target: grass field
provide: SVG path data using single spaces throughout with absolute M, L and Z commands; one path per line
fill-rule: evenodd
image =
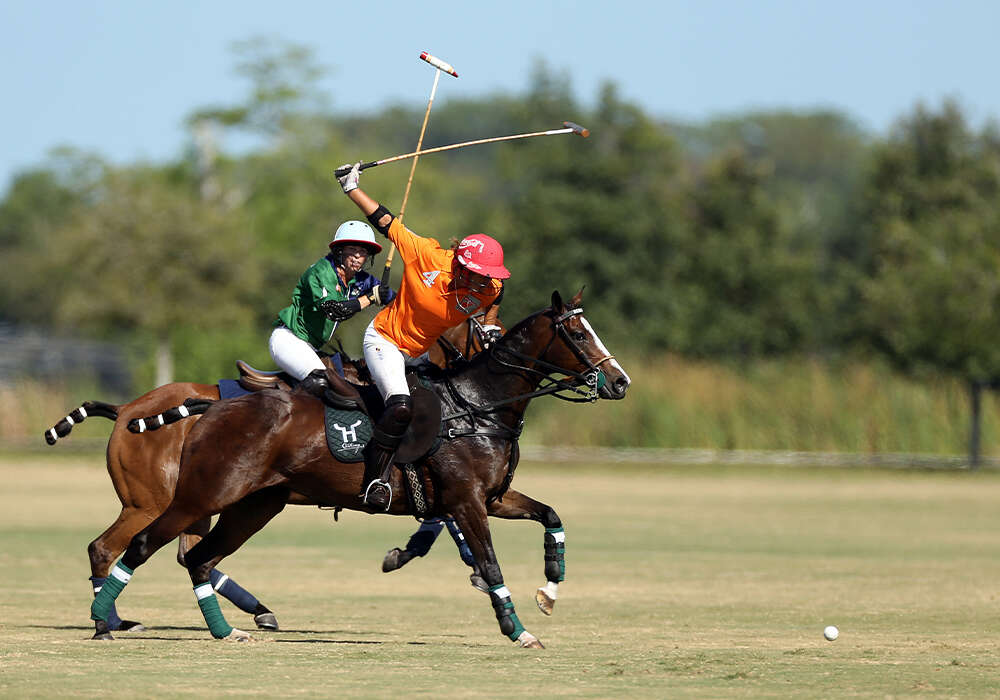
M 329 512 L 292 506 L 222 567 L 275 611 L 283 629 L 248 645 L 213 641 L 205 630 L 186 575 L 166 548 L 139 570 L 119 600 L 121 614 L 148 624 L 149 631 L 108 642 L 90 642 L 87 543 L 116 516 L 117 504 L 99 456 L 7 457 L 0 460 L 0 679 L 2 697 L 168 697 L 205 696 L 316 697 L 847 697 L 995 697 L 1000 687 L 998 604 L 1000 567 L 1000 474 L 684 467 L 637 470 L 598 465 L 562 466 L 522 463 L 514 485 L 557 509 L 567 530 L 567 579 L 551 619 L 534 607 L 533 590 L 542 583 L 542 527 L 529 523 L 493 522 L 493 532 L 501 564 L 522 620 L 548 647 L 540 652 L 517 649 L 499 634 L 488 599 L 467 585 L 467 571 L 446 536 L 427 557 L 387 576 L 378 570 L 382 555 L 412 532 L 414 521 L 343 513 L 336 524 Z M 230 622 L 247 629 L 251 619 L 223 601 Z M 824 625 L 837 624 L 842 636 L 832 644 L 821 637 Z

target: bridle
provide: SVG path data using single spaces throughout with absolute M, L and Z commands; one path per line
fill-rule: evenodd
M 521 430 L 520 424 L 515 430 L 505 426 L 494 428 L 475 428 L 475 418 L 484 419 L 498 426 L 499 422 L 492 416 L 499 408 L 544 395 L 550 395 L 565 401 L 579 403 L 590 403 L 599 399 L 599 391 L 606 378 L 599 366 L 615 357 L 609 353 L 595 362 L 589 359 L 565 327 L 566 321 L 583 312 L 582 308 L 568 310 L 562 314 L 553 318 L 554 331 L 547 345 L 537 356 L 524 353 L 506 347 L 501 343 L 494 343 L 489 349 L 488 360 L 517 373 L 540 377 L 538 386 L 536 390 L 483 405 L 476 405 L 461 396 L 449 378 L 445 381 L 448 392 L 462 410 L 442 416 L 442 423 L 464 418 L 472 419 L 473 427 L 468 430 L 451 428 L 442 431 L 442 437 L 449 438 L 477 435 L 491 435 L 516 439 Z M 561 338 L 585 367 L 584 371 L 571 371 L 542 359 L 547 353 L 557 338 Z M 559 373 L 567 378 L 556 378 L 550 375 Z
M 517 371 L 541 376 L 542 380 L 550 382 L 535 392 L 517 398 L 522 398 L 550 394 L 562 400 L 573 402 L 594 402 L 599 398 L 598 391 L 604 384 L 606 378 L 599 366 L 615 358 L 610 354 L 606 354 L 595 362 L 590 360 L 572 336 L 565 324 L 570 319 L 583 313 L 582 307 L 568 310 L 552 319 L 554 331 L 550 340 L 541 353 L 536 357 L 495 344 L 490 350 L 490 358 L 501 365 Z M 557 338 L 561 338 L 573 354 L 586 368 L 582 371 L 571 371 L 543 359 Z M 520 360 L 530 362 L 532 366 L 520 365 L 504 360 L 500 355 L 507 355 Z M 564 379 L 556 379 L 551 376 L 554 372 L 564 375 L 574 381 L 568 382 Z M 561 393 L 567 391 L 578 394 L 583 398 L 568 396 Z

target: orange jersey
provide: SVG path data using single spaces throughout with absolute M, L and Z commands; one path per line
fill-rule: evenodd
M 461 323 L 478 310 L 487 308 L 498 296 L 502 288 L 501 280 L 492 279 L 490 289 L 483 293 L 474 293 L 467 289 L 454 290 L 452 267 L 455 252 L 442 248 L 435 240 L 416 235 L 400 223 L 398 218 L 393 218 L 388 231 L 388 236 L 396 246 L 405 266 L 403 276 L 396 299 L 377 314 L 374 320 L 374 329 L 411 357 L 416 357 L 427 351 L 446 330 Z

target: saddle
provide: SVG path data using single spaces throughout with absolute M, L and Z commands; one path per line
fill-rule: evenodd
M 283 371 L 263 371 L 254 368 L 242 360 L 237 360 L 236 365 L 239 377 L 236 381 L 238 385 L 246 391 L 253 392 L 271 388 L 287 390 L 292 390 L 300 381 Z M 358 393 L 354 386 L 341 377 L 331 362 L 328 355 L 321 358 L 326 367 L 331 401 L 339 408 L 348 409 L 356 409 L 360 407 Z

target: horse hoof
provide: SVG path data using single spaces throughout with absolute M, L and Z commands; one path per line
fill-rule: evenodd
M 541 587 L 537 589 L 535 598 L 539 609 L 545 615 L 550 616 L 553 611 L 556 599 L 549 595 L 545 588 Z
M 523 631 L 519 636 L 517 640 L 518 646 L 522 648 L 539 649 L 545 649 L 544 645 L 533 635 L 527 631 Z
M 276 618 L 273 613 L 269 612 L 254 615 L 254 620 L 258 629 L 273 631 L 278 631 L 279 627 Z
M 123 620 L 116 631 L 123 632 L 143 632 L 147 630 L 141 622 L 127 620 Z
M 114 638 L 110 632 L 111 631 L 105 631 L 103 632 L 97 632 L 92 636 L 92 640 L 107 641 L 114 641 Z
M 476 589 L 484 593 L 489 593 L 489 587 L 484 578 L 476 573 L 472 573 L 474 574 L 470 574 L 470 584 Z
M 254 641 L 252 637 L 249 633 L 235 628 L 234 627 L 227 637 L 223 638 L 227 641 L 244 642 Z
M 382 565 L 382 571 L 386 573 L 399 569 L 410 561 L 414 555 L 407 550 L 402 550 L 398 547 L 388 551 L 384 558 Z

